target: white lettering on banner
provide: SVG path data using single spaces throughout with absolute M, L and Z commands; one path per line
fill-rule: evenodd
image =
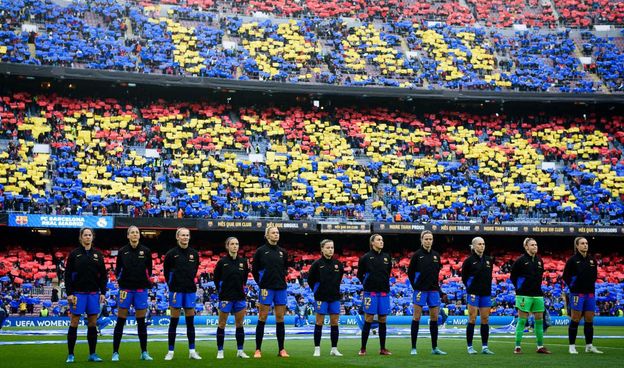
M 618 228 L 605 228 L 585 227 L 581 227 L 577 229 L 579 233 L 617 233 Z
M 36 322 L 37 326 L 42 327 L 67 327 L 71 324 L 69 320 L 37 320 Z
M 472 230 L 471 226 L 451 225 L 443 225 L 439 228 L 444 231 L 452 231 L 450 232 L 459 231 L 472 231 Z
M 40 218 L 42 226 L 53 226 L 74 227 L 84 227 L 85 220 L 83 217 L 63 216 L 41 216 Z
M 4 323 L 4 327 L 67 327 L 71 324 L 69 319 L 53 319 L 43 319 L 23 320 L 19 320 L 7 319 Z M 80 326 L 84 326 L 85 324 L 83 319 L 79 323 Z
M 36 324 L 32 321 L 16 321 L 15 326 L 18 327 L 34 327 L 35 325 Z
M 100 228 L 107 228 L 111 227 L 111 221 L 106 217 L 87 216 L 43 215 L 31 215 L 15 216 L 11 215 L 11 223 L 15 222 L 15 224 L 10 226 L 32 226 L 70 228 L 79 228 L 87 226 L 94 226 Z
M 602 233 L 617 233 L 617 228 L 599 228 L 598 227 L 597 232 Z
M 53 219 L 49 220 L 41 218 L 41 225 L 44 226 L 55 226 L 76 227 L 81 227 L 84 225 L 84 221 L 81 219 Z
M 205 324 L 209 326 L 217 326 L 218 324 L 218 319 L 216 318 L 207 318 Z M 252 324 L 252 320 L 250 318 L 246 318 L 243 320 L 243 324 L 246 325 L 250 325 Z M 233 318 L 231 317 L 229 317 L 227 322 L 229 323 L 233 323 Z

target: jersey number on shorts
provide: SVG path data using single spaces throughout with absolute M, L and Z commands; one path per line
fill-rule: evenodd
M 364 297 L 364 303 L 366 308 L 369 308 L 371 305 L 372 301 L 370 297 L 366 297 L 365 299 Z
M 416 300 L 419 301 L 420 301 L 422 292 L 418 292 L 416 296 Z
M 261 296 L 263 297 L 267 297 L 268 295 L 268 290 L 266 289 L 261 289 Z
M 121 290 L 120 289 L 119 294 L 120 301 L 124 301 L 127 297 L 127 291 L 123 290 Z

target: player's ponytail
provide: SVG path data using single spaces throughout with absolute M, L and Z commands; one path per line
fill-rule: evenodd
M 535 239 L 533 238 L 528 237 L 523 240 L 523 247 L 526 247 L 530 241 L 535 241 Z

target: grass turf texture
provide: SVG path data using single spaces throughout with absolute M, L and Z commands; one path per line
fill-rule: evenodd
M 330 357 L 329 336 L 325 332 L 321 347 L 322 357 L 312 357 L 313 347 L 312 336 L 287 336 L 286 347 L 291 357 L 286 359 L 277 357 L 277 348 L 274 336 L 266 335 L 263 344 L 263 358 L 243 360 L 235 357 L 235 342 L 228 338 L 225 344 L 225 359 L 217 360 L 214 336 L 210 336 L 208 341 L 197 341 L 197 350 L 204 359 L 200 361 L 189 361 L 186 336 L 178 336 L 174 361 L 168 362 L 163 361 L 167 348 L 166 342 L 155 341 L 149 343 L 148 348 L 155 360 L 151 362 L 140 362 L 138 342 L 122 342 L 120 351 L 121 362 L 110 362 L 112 346 L 110 335 L 99 338 L 98 353 L 105 361 L 101 363 L 87 363 L 87 347 L 84 336 L 79 336 L 76 352 L 76 364 L 65 364 L 66 344 L 41 344 L 46 341 L 64 341 L 64 336 L 20 336 L 6 335 L 7 329 L 0 337 L 0 342 L 21 341 L 33 341 L 34 345 L 0 345 L 0 359 L 2 367 L 12 368 L 23 367 L 33 368 L 42 367 L 81 367 L 86 366 L 119 367 L 169 367 L 173 366 L 202 367 L 216 365 L 220 368 L 261 367 L 302 367 L 309 368 L 334 366 L 349 367 L 413 366 L 422 365 L 429 367 L 461 367 L 467 364 L 483 367 L 615 367 L 620 366 L 624 358 L 624 327 L 596 327 L 596 335 L 618 336 L 618 338 L 595 338 L 595 345 L 606 353 L 598 355 L 584 353 L 584 340 L 581 332 L 577 342 L 578 356 L 568 355 L 567 338 L 555 338 L 550 336 L 567 334 L 567 327 L 552 327 L 545 336 L 545 344 L 554 354 L 548 355 L 535 354 L 535 341 L 532 334 L 525 334 L 523 341 L 524 355 L 516 355 L 512 353 L 514 342 L 511 334 L 491 336 L 489 346 L 497 354 L 492 356 L 479 355 L 469 356 L 466 351 L 464 335 L 442 335 L 438 347 L 450 354 L 446 356 L 432 356 L 429 337 L 425 336 L 418 338 L 418 356 L 410 356 L 410 335 L 388 338 L 387 347 L 393 352 L 393 356 L 378 356 L 379 340 L 373 336 L 369 339 L 367 357 L 357 356 L 360 344 L 360 338 L 342 338 L 339 343 L 339 350 L 345 355 L 341 357 Z M 255 345 L 254 336 L 247 336 L 245 351 L 252 356 Z M 479 351 L 481 347 L 477 328 L 474 347 Z M 153 333 L 151 337 L 162 338 L 166 336 Z M 272 328 L 268 327 L 266 332 L 271 332 Z M 127 336 L 133 340 L 137 336 Z

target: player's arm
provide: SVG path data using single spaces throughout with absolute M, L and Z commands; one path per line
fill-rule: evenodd
M 568 287 L 570 287 L 572 283 L 574 275 L 573 274 L 573 261 L 571 257 L 566 263 L 564 269 L 562 277 L 563 280 Z
M 244 284 L 246 284 L 246 281 L 251 270 L 250 269 L 249 261 L 247 258 L 243 258 L 244 262 Z
M 149 278 L 151 283 L 151 279 L 153 271 L 153 261 L 151 253 L 151 250 L 148 250 L 146 256 L 145 260 L 145 264 L 148 280 Z
M 468 288 L 468 280 L 470 276 L 470 265 L 469 261 L 470 257 L 469 257 L 464 260 L 461 270 L 461 275 L 462 281 L 466 288 Z
M 513 263 L 510 274 L 510 279 L 512 283 L 517 290 L 518 286 L 517 282 L 521 272 L 522 263 L 520 259 L 518 259 Z
M 114 271 L 116 279 L 119 281 L 119 278 L 122 273 L 123 267 L 123 262 L 122 253 L 123 252 L 119 251 L 116 257 L 115 267 L 115 271 Z
M 339 261 L 338 260 L 339 272 L 340 276 L 340 280 L 342 280 L 344 276 L 345 272 L 343 263 Z
M 260 282 L 260 277 L 259 272 L 261 268 L 261 252 L 257 251 L 256 251 L 253 258 L 252 271 L 252 273 L 253 277 L 257 284 L 261 283 Z
M 74 279 L 75 266 L 74 261 L 73 252 L 68 255 L 66 263 L 65 278 L 65 287 L 68 298 L 74 294 L 73 277 Z
M 217 263 L 215 267 L 213 276 L 213 280 L 215 284 L 215 288 L 219 291 L 221 290 L 222 275 L 223 263 L 221 259 L 217 262 Z
M 282 248 L 283 254 L 283 265 L 285 271 L 286 269 L 286 272 L 291 264 L 288 253 L 285 249 Z
M 199 267 L 201 262 L 199 252 L 195 251 L 196 262 L 193 265 L 194 270 L 193 274 L 193 278 L 195 282 L 195 280 L 199 271 Z
M 315 284 L 319 282 L 318 269 L 318 263 L 314 262 L 311 266 L 309 270 L 308 277 L 307 281 L 308 281 L 309 288 L 314 292 L 315 290 Z
M 368 272 L 366 260 L 366 256 L 364 254 L 359 260 L 358 264 L 358 268 L 357 275 L 358 278 L 363 285 L 364 282 L 364 278 L 367 272 Z
M 99 262 L 98 261 L 99 275 L 99 287 L 100 293 L 103 297 L 105 295 L 107 290 L 108 272 L 106 268 L 106 265 L 102 253 L 100 253 Z
M 410 259 L 410 262 L 408 266 L 408 278 L 412 287 L 415 285 L 416 281 L 416 272 L 418 272 L 418 265 L 416 253 L 413 253 Z
M 172 252 L 170 250 L 165 256 L 165 258 L 163 264 L 163 270 L 166 282 L 170 287 L 169 283 L 171 282 L 172 276 L 171 278 L 174 268 Z

